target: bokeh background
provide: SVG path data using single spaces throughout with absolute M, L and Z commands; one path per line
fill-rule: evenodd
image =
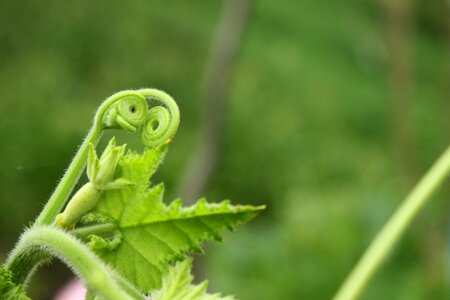
M 211 202 L 227 198 L 237 203 L 268 204 L 268 209 L 253 221 L 225 237 L 225 244 L 208 245 L 206 257 L 197 258 L 196 272 L 198 279 L 209 278 L 211 290 L 235 295 L 240 299 L 330 299 L 368 244 L 408 191 L 444 149 L 450 140 L 449 47 L 449 2 L 444 0 L 349 0 L 345 1 L 317 0 L 137 1 L 47 1 L 1 0 L 0 9 L 0 258 L 4 259 L 24 227 L 33 221 L 57 182 L 89 127 L 95 110 L 104 98 L 119 90 L 150 87 L 166 90 L 178 101 L 182 115 L 181 127 L 156 181 L 165 181 L 167 202 L 181 195 L 188 203 L 197 195 L 205 195 Z M 447 184 L 418 217 L 363 295 L 362 299 L 449 299 L 449 223 L 450 189 Z M 33 299 L 49 299 L 72 274 L 63 265 L 55 264 L 39 271 L 30 288 Z M 133 136 L 122 137 L 132 146 L 137 144 Z

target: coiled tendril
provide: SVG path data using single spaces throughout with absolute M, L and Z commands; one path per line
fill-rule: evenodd
M 140 94 L 134 91 L 124 91 L 115 94 L 107 99 L 100 107 L 96 116 L 96 125 L 105 128 L 122 128 L 127 131 L 132 132 L 136 132 L 137 130 L 136 126 L 142 125 L 147 116 L 148 110 L 148 105 L 146 99 Z
M 175 134 L 179 123 L 179 111 L 175 102 L 167 93 L 154 89 L 144 89 L 136 91 L 125 91 L 117 93 L 112 96 L 105 101 L 100 108 L 96 117 L 96 124 L 108 128 L 121 128 L 130 132 L 138 132 L 142 143 L 146 146 L 153 147 L 165 142 Z

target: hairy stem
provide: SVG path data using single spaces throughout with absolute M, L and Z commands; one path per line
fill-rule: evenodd
M 101 127 L 94 125 L 86 137 L 58 185 L 38 217 L 34 225 L 48 225 L 52 223 L 56 215 L 60 212 L 73 189 L 73 188 L 83 171 L 87 157 L 88 151 L 89 150 L 88 145 L 91 143 L 96 144 L 101 136 L 102 131 Z
M 348 300 L 357 299 L 371 278 L 377 270 L 407 227 L 423 206 L 425 205 L 432 195 L 450 174 L 450 145 L 443 154 L 413 189 L 401 205 L 388 221 L 373 241 L 336 294 L 333 300 Z
M 49 226 L 36 226 L 24 233 L 16 247 L 8 259 L 6 265 L 13 274 L 21 274 L 20 269 L 27 262 L 29 253 L 47 253 L 60 259 L 68 266 L 84 281 L 88 288 L 96 293 L 101 299 L 124 300 L 143 299 L 143 297 L 128 283 L 123 280 L 120 276 L 103 264 L 92 251 L 74 237 L 63 231 Z M 120 277 L 119 286 L 116 281 Z M 128 293 L 128 291 L 133 291 L 133 293 Z

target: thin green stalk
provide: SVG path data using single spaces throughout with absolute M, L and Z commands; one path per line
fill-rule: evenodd
M 83 171 L 87 157 L 90 143 L 96 144 L 102 133 L 102 129 L 95 125 L 89 132 L 79 149 L 61 180 L 35 222 L 36 225 L 48 225 L 52 223 L 56 215 L 60 212 L 73 189 L 73 188 L 81 175 Z
M 413 189 L 401 205 L 388 221 L 373 241 L 336 294 L 333 300 L 352 300 L 357 299 L 371 278 L 380 266 L 408 226 L 423 206 L 425 205 L 432 195 L 450 174 L 450 145 L 443 154 Z
M 70 233 L 78 238 L 82 239 L 88 237 L 89 235 L 93 235 L 112 234 L 117 228 L 117 226 L 113 223 L 101 223 L 103 224 L 99 224 L 87 226 L 75 229 L 70 231 Z
M 35 226 L 24 233 L 12 254 L 8 259 L 6 266 L 13 274 L 20 274 L 20 269 L 30 252 L 34 252 L 39 251 L 46 252 L 60 259 L 76 273 L 85 283 L 90 290 L 94 291 L 101 299 L 116 300 L 130 300 L 143 299 L 143 297 L 133 290 L 131 286 L 122 279 L 118 286 L 116 279 L 121 277 L 110 269 L 87 247 L 72 236 L 62 230 L 49 226 Z M 131 295 L 124 290 L 133 291 Z

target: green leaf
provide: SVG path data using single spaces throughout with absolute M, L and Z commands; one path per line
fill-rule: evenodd
M 30 300 L 30 299 L 25 293 L 22 285 L 18 285 L 12 282 L 12 274 L 11 272 L 0 265 L 0 299 L 5 300 Z
M 191 275 L 190 271 L 192 264 L 192 259 L 186 259 L 186 260 L 178 263 L 170 269 L 167 275 L 163 278 L 162 287 L 161 289 L 152 293 L 150 298 L 153 300 L 234 300 L 234 296 L 229 296 L 223 297 L 219 294 L 208 294 L 206 293 L 208 282 L 204 281 L 197 285 L 192 285 L 193 276 Z
M 103 243 L 95 242 L 97 253 L 109 264 L 119 271 L 124 277 L 135 285 L 144 293 L 160 287 L 163 275 L 168 271 L 168 266 L 172 262 L 184 259 L 186 254 L 190 252 L 201 252 L 201 243 L 205 240 L 221 240 L 221 232 L 226 228 L 233 230 L 238 223 L 247 221 L 255 216 L 264 206 L 257 207 L 245 205 L 232 206 L 227 200 L 220 203 L 208 203 L 203 199 L 189 207 L 182 207 L 180 200 L 173 201 L 170 205 L 166 205 L 162 202 L 164 186 L 160 184 L 149 188 L 149 179 L 162 161 L 167 148 L 167 144 L 151 150 L 145 150 L 143 154 L 128 153 L 119 161 L 118 171 L 120 176 L 133 183 L 131 186 L 118 190 L 112 190 L 104 191 L 98 205 L 93 213 L 102 215 L 116 223 L 116 227 L 120 234 L 120 243 L 116 246 L 99 249 L 98 245 Z

